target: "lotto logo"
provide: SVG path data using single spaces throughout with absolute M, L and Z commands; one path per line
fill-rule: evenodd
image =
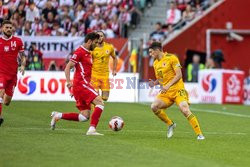
M 23 94 L 30 95 L 34 93 L 36 89 L 36 82 L 31 80 L 30 81 L 30 76 L 29 76 L 19 79 L 18 86 L 19 91 Z
M 210 93 L 214 91 L 216 87 L 217 83 L 216 79 L 214 78 L 212 74 L 211 74 L 204 76 L 202 80 L 202 87 L 205 91 Z

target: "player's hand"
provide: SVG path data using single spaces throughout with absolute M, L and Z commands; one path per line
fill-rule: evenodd
M 117 74 L 116 70 L 115 72 L 114 70 L 112 73 L 113 76 L 116 76 Z
M 25 72 L 25 67 L 23 66 L 21 66 L 20 68 L 20 72 L 23 76 Z
M 67 86 L 68 89 L 71 89 L 72 85 L 73 86 L 72 82 L 67 82 L 66 86 Z
M 151 79 L 149 79 L 149 84 L 150 88 L 154 87 L 155 85 L 154 81 Z
M 165 86 L 164 85 L 160 91 L 161 93 L 165 93 L 169 90 L 170 86 L 168 85 Z

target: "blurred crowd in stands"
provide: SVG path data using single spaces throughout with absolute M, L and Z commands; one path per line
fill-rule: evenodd
M 170 0 L 169 8 L 166 12 L 166 19 L 165 23 L 157 22 L 155 25 L 155 31 L 154 31 L 150 34 L 150 38 L 149 43 L 153 41 L 158 41 L 162 42 L 163 41 L 177 30 L 181 28 L 193 20 L 197 17 L 203 14 L 203 11 L 209 7 L 217 1 L 218 0 L 172 0 L 171 2 Z
M 9 19 L 14 23 L 15 29 L 15 35 L 25 36 L 82 36 L 89 32 L 96 30 L 103 30 L 108 38 L 119 37 L 128 37 L 128 27 L 135 28 L 145 7 L 150 7 L 152 3 L 152 0 L 0 0 L 0 23 L 5 19 Z

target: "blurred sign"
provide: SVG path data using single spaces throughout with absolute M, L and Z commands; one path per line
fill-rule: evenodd
M 74 101 L 74 99 L 70 98 L 70 93 L 66 86 L 66 81 L 64 72 L 43 72 L 27 71 L 24 77 L 19 77 L 17 86 L 15 89 L 13 100 L 19 100 L 42 101 Z M 138 88 L 137 90 L 139 76 L 138 74 L 124 73 L 118 73 L 117 76 L 113 77 L 110 76 L 110 82 L 111 88 L 109 102 L 138 102 Z M 71 75 L 73 78 L 73 73 Z

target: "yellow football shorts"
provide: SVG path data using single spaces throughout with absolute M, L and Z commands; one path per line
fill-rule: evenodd
M 109 75 L 110 74 L 97 75 L 93 74 L 95 75 L 92 74 L 91 81 L 92 86 L 97 90 L 101 89 L 103 91 L 110 91 Z
M 161 100 L 166 103 L 166 104 L 168 107 L 172 105 L 175 102 L 178 106 L 181 102 L 186 101 L 189 105 L 189 99 L 187 91 L 184 89 L 172 89 L 174 90 L 169 90 L 164 93 L 160 92 L 159 93 L 157 96 L 157 98 Z

